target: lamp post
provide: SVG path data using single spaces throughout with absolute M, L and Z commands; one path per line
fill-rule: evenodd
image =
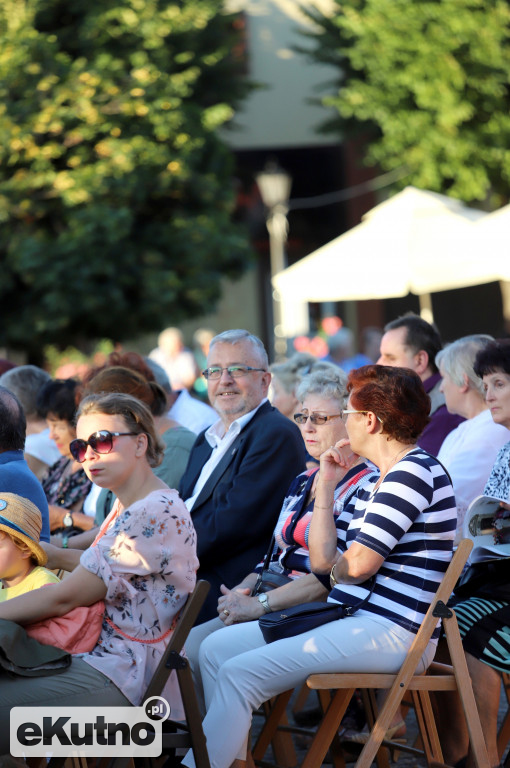
M 288 225 L 287 214 L 292 178 L 275 161 L 266 163 L 264 170 L 256 175 L 256 181 L 260 191 L 263 202 L 267 209 L 266 222 L 269 235 L 270 253 L 270 264 L 271 278 L 286 267 L 285 245 L 288 233 Z M 283 330 L 280 298 L 277 291 L 271 287 L 272 303 L 272 318 L 274 358 L 277 360 L 282 358 L 286 352 L 286 342 Z

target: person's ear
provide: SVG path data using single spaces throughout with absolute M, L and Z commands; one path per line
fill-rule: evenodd
M 148 438 L 145 433 L 141 433 L 136 436 L 136 456 L 143 456 L 147 452 L 148 442 Z
M 31 558 L 33 554 L 31 550 L 27 545 L 23 543 L 23 547 L 22 548 L 18 548 L 22 559 L 27 559 Z
M 419 350 L 415 355 L 415 370 L 417 374 L 421 377 L 426 371 L 429 366 L 429 356 L 427 352 L 423 350 Z
M 469 380 L 465 372 L 462 376 L 463 380 L 463 384 L 461 387 L 462 392 L 465 393 L 469 391 L 470 387 Z
M 262 378 L 263 387 L 267 390 L 268 390 L 271 383 L 272 377 L 272 376 L 271 372 L 267 371 L 263 373 L 261 378 Z
M 371 434 L 375 433 L 380 430 L 382 426 L 381 423 L 374 412 L 368 410 L 365 415 L 366 415 L 367 419 L 366 421 L 367 431 Z

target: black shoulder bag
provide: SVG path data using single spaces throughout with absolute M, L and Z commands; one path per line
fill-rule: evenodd
M 377 577 L 374 575 L 371 579 L 370 591 L 366 597 L 354 606 L 349 606 L 331 602 L 309 602 L 263 615 L 259 618 L 258 623 L 267 644 L 280 639 L 288 638 L 305 632 L 332 621 L 351 616 L 366 604 L 372 595 Z

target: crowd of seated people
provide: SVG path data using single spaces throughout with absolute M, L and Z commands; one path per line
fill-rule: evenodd
M 510 343 L 481 334 L 463 337 L 444 347 L 436 328 L 414 315 L 405 315 L 384 327 L 378 363 L 353 367 L 347 374 L 339 364 L 300 354 L 271 367 L 262 342 L 248 331 L 232 330 L 208 338 L 202 378 L 208 401 L 188 429 L 172 413 L 178 398 L 161 366 L 164 357 L 117 352 L 81 379 L 56 380 L 34 366 L 11 366 L 0 378 L 0 407 L 15 423 L 20 443 L 0 436 L 0 535 L 11 550 L 19 571 L 0 573 L 0 617 L 27 627 L 93 603 L 101 606 L 105 617 L 92 652 L 74 657 L 70 670 L 51 677 L 0 681 L 0 706 L 5 720 L 18 701 L 32 704 L 136 704 L 169 638 L 172 622 L 199 577 L 209 581 L 211 590 L 186 646 L 203 712 L 209 754 L 213 768 L 246 761 L 252 712 L 277 693 L 301 685 L 309 674 L 320 671 L 396 671 L 407 653 L 433 592 L 463 532 L 463 519 L 472 500 L 483 493 L 501 499 L 501 518 L 510 505 Z M 510 672 L 510 590 L 504 570 L 482 566 L 454 600 L 492 767 L 498 765 L 496 738 L 501 672 Z M 307 634 L 266 645 L 257 622 L 263 614 L 313 600 L 343 603 L 357 609 L 348 621 L 338 620 L 313 631 L 315 654 L 308 653 Z M 440 735 L 446 761 L 472 761 L 460 704 L 448 700 L 449 726 Z M 119 613 L 117 588 L 133 575 L 131 556 L 111 556 L 119 541 L 132 543 L 144 567 L 140 587 L 129 595 L 133 610 Z M 159 596 L 169 587 L 159 561 L 168 547 L 172 552 L 171 590 L 177 586 L 179 596 L 163 610 Z M 8 510 L 36 521 L 24 539 L 12 535 Z M 422 657 L 423 670 L 436 655 L 438 632 Z M 160 628 L 150 642 L 157 652 L 148 654 L 142 639 L 154 625 Z M 151 518 L 155 536 L 138 535 Z M 172 689 L 172 713 L 179 713 L 179 695 Z M 39 597 L 34 595 L 45 579 L 52 584 Z M 227 744 L 221 723 L 233 724 Z M 68 571 L 61 582 L 47 569 Z M 137 666 L 128 669 L 135 643 Z M 183 760 L 189 768 L 195 764 L 191 751 Z M 9 752 L 7 729 L 0 750 Z

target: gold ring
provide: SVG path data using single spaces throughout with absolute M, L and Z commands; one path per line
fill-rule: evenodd
M 231 612 L 226 609 L 224 609 L 223 612 L 224 615 L 229 616 Z

